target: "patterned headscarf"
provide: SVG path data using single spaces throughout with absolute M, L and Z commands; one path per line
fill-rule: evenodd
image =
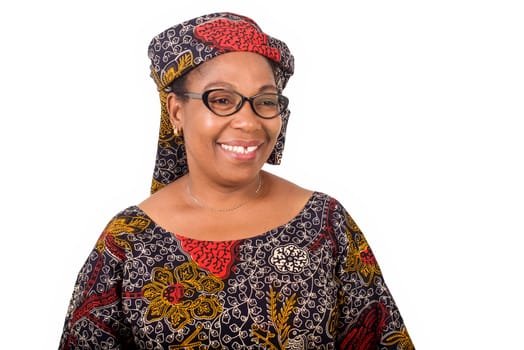
M 183 137 L 174 135 L 173 128 L 170 122 L 166 104 L 168 92 L 173 81 L 182 76 L 199 65 L 223 53 L 239 51 L 253 52 L 264 56 L 276 63 L 276 70 L 275 75 L 277 87 L 280 91 L 285 87 L 294 70 L 294 59 L 285 43 L 262 32 L 261 28 L 251 18 L 231 13 L 213 13 L 186 21 L 169 28 L 153 38 L 149 46 L 148 55 L 151 61 L 151 75 L 155 82 L 160 95 L 161 109 L 161 118 L 157 153 L 151 188 L 151 193 L 155 192 L 188 172 L 187 159 Z M 280 164 L 284 145 L 286 128 L 290 112 L 286 110 L 282 115 L 282 127 L 275 146 L 267 162 L 271 164 Z

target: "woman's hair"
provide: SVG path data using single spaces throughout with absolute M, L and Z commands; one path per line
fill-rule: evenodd
M 188 91 L 186 91 L 186 86 L 188 74 L 185 74 L 180 77 L 174 80 L 173 81 L 165 91 L 172 92 L 178 96 L 176 97 L 178 97 L 183 100 L 187 100 L 189 96 L 183 95 L 183 93 Z

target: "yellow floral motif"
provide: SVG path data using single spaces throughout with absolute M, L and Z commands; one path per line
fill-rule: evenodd
M 152 70 L 152 76 L 159 87 L 159 91 L 161 110 L 161 119 L 159 135 L 159 141 L 166 146 L 169 146 L 169 142 L 176 138 L 173 134 L 173 129 L 169 117 L 166 103 L 168 94 L 163 90 L 176 79 L 180 77 L 184 71 L 185 71 L 189 68 L 194 66 L 194 59 L 193 54 L 190 50 L 179 55 L 175 60 L 175 66 L 171 66 L 160 78 L 156 72 L 157 71 Z M 177 140 L 178 144 L 182 142 L 181 140 Z
M 173 80 L 181 76 L 182 72 L 188 68 L 194 66 L 193 60 L 193 56 L 192 52 L 188 50 L 179 55 L 175 60 L 177 65 L 177 69 L 170 67 L 163 75 L 159 75 L 157 71 L 153 67 L 151 70 L 151 75 L 153 79 L 157 85 L 159 90 L 163 89 L 173 82 Z
M 180 344 L 176 345 L 169 345 L 169 350 L 195 350 L 199 349 L 202 342 L 197 340 L 198 341 L 193 341 L 194 338 L 199 334 L 203 327 L 200 324 L 191 335 L 190 335 L 186 338 Z
M 289 298 L 285 298 L 279 293 L 274 291 L 272 286 L 270 287 L 269 298 L 269 306 L 270 316 L 275 329 L 275 334 L 269 330 L 265 330 L 255 325 L 252 328 L 252 334 L 254 336 L 274 350 L 284 349 L 288 347 L 288 343 L 289 343 L 295 340 L 290 338 L 290 333 L 291 327 L 289 322 L 295 306 L 296 300 L 296 294 L 292 294 Z M 279 311 L 277 306 L 280 301 L 282 305 Z M 278 344 L 272 343 L 275 339 Z
M 218 278 L 200 271 L 195 263 L 191 261 L 178 266 L 174 271 L 165 267 L 158 267 L 153 269 L 152 276 L 152 282 L 143 287 L 143 292 L 144 296 L 150 303 L 147 308 L 146 313 L 146 320 L 150 323 L 167 317 L 175 329 L 180 329 L 194 319 L 210 319 L 214 318 L 223 310 L 215 294 L 224 288 L 223 282 Z
M 351 231 L 358 233 L 360 233 L 360 231 L 352 219 L 348 216 L 349 227 L 346 229 L 346 233 L 349 243 L 349 248 L 348 257 L 346 265 L 346 272 L 357 272 L 367 286 L 371 285 L 376 275 L 381 275 L 381 271 L 372 251 L 363 235 L 357 234 L 355 239 L 352 238 Z
M 174 138 L 173 127 L 170 120 L 169 115 L 167 108 L 167 96 L 168 94 L 164 91 L 160 91 L 159 97 L 160 95 L 161 113 L 161 120 L 159 134 L 159 142 L 161 142 L 167 146 L 168 146 L 170 141 Z
M 401 327 L 403 328 L 399 331 L 393 332 L 388 335 L 385 339 L 383 343 L 385 345 L 391 346 L 396 344 L 398 350 L 413 350 L 415 349 L 410 337 L 405 327 Z
M 158 181 L 154 179 L 152 181 L 151 189 L 151 193 L 153 193 L 164 187 L 165 185 Z
M 98 241 L 96 245 L 97 250 L 101 252 L 104 250 L 107 236 L 109 235 L 113 236 L 115 243 L 127 250 L 131 248 L 128 242 L 117 237 L 117 235 L 121 233 L 137 233 L 142 231 L 150 224 L 150 220 L 146 218 L 138 216 L 122 216 L 112 220 L 106 227 L 103 234 Z
M 328 320 L 327 330 L 330 335 L 335 335 L 337 331 L 337 323 L 339 319 L 340 311 L 342 308 L 344 304 L 344 294 L 342 290 L 339 290 L 337 294 L 337 300 L 331 311 L 331 314 Z M 337 281 L 338 283 L 338 278 Z
M 166 86 L 172 83 L 176 78 L 180 77 L 182 73 L 188 68 L 193 66 L 193 55 L 191 51 L 188 51 L 183 53 L 176 58 L 177 65 L 177 69 L 174 67 L 170 67 L 166 72 L 163 77 L 163 85 Z
M 348 224 L 349 227 L 352 231 L 360 233 L 361 231 L 357 224 L 356 223 L 353 219 L 349 214 L 346 214 L 346 217 Z

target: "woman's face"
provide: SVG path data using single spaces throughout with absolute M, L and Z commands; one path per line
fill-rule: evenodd
M 206 107 L 201 99 L 185 99 L 171 93 L 168 97 L 168 107 L 173 125 L 183 130 L 184 139 L 190 173 L 195 176 L 202 176 L 225 185 L 232 185 L 253 179 L 265 163 L 273 149 L 281 128 L 281 116 L 271 119 L 264 119 L 257 116 L 246 101 L 241 109 L 233 115 L 226 117 L 218 117 Z M 233 52 L 220 55 L 196 68 L 188 74 L 185 86 L 185 92 L 202 93 L 210 89 L 224 88 L 233 90 L 247 97 L 262 93 L 277 93 L 273 70 L 268 60 L 261 55 L 247 52 Z

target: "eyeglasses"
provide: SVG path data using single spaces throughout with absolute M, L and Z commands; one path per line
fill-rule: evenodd
M 227 89 L 213 89 L 200 93 L 196 93 L 186 92 L 181 94 L 195 99 L 201 99 L 208 109 L 218 116 L 223 117 L 231 116 L 240 110 L 247 100 L 250 104 L 252 109 L 257 116 L 266 119 L 271 119 L 277 117 L 286 110 L 289 102 L 289 98 L 277 93 L 261 93 L 248 98 L 235 91 Z

